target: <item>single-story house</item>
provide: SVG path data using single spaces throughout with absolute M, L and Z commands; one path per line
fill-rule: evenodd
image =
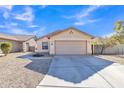
M 92 54 L 92 41 L 94 37 L 94 36 L 91 35 L 85 32 L 84 32 L 72 27 L 69 28 L 64 30 L 61 30 L 54 32 L 51 33 L 37 39 L 37 51 L 40 52 L 44 52 L 48 53 L 52 55 L 63 55 L 70 54 L 74 55 L 76 54 L 83 55 Z
M 24 52 L 31 51 L 35 51 L 35 50 L 37 46 L 36 42 L 35 39 L 36 41 L 36 36 L 32 35 L 9 35 L 0 33 L 0 42 L 11 42 L 13 46 L 11 53 L 12 52 Z

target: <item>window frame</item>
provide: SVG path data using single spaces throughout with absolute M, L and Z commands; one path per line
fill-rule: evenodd
M 43 50 L 48 50 L 49 48 L 48 42 L 42 42 L 42 51 Z M 44 43 L 46 43 L 46 45 L 43 44 Z

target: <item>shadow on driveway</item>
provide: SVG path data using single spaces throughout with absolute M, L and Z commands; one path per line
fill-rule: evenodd
M 32 57 L 31 54 L 27 54 L 25 55 L 17 57 L 20 58 L 27 59 L 31 60 L 31 63 L 30 63 L 24 67 L 26 68 L 39 73 L 46 75 L 49 69 L 51 63 L 51 59 L 40 59 L 39 57 L 35 58 L 37 57 L 31 58 Z

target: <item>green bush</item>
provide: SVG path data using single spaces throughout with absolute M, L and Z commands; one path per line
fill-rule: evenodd
M 10 52 L 12 49 L 12 43 L 8 42 L 4 42 L 0 44 L 0 47 L 2 51 L 5 55 L 6 56 L 9 52 L 10 54 Z

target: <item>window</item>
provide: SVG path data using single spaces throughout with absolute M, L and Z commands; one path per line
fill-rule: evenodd
M 42 42 L 42 49 L 47 50 L 48 48 L 48 42 Z

